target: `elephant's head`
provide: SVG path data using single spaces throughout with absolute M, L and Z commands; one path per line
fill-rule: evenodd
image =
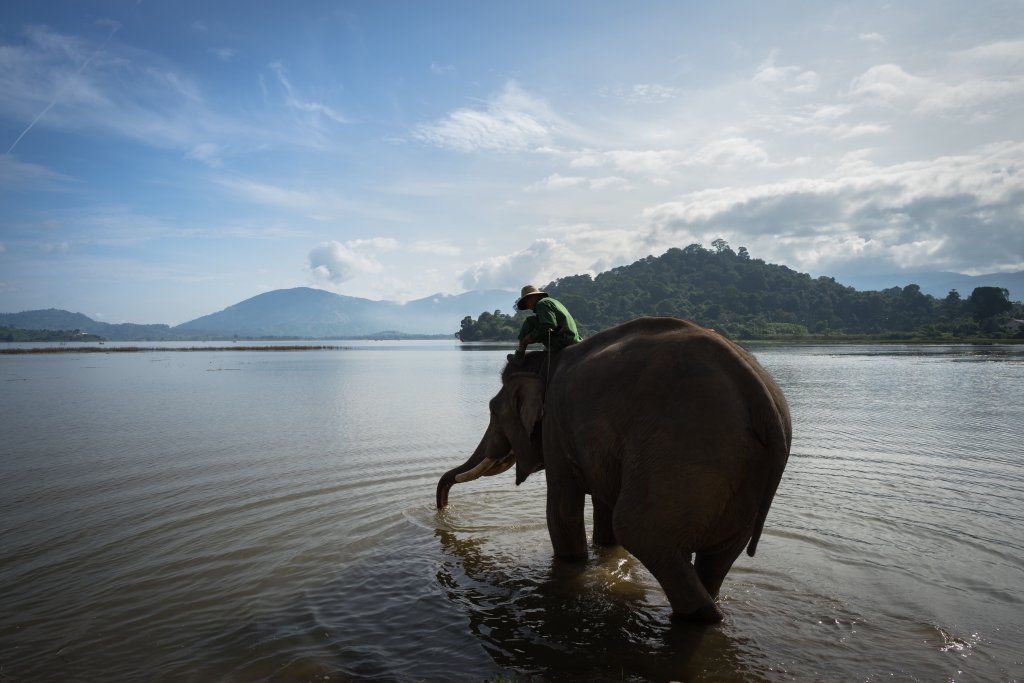
M 528 476 L 544 467 L 539 436 L 533 429 L 542 416 L 545 386 L 543 376 L 530 372 L 516 372 L 503 376 L 503 387 L 489 403 L 490 421 L 481 441 L 469 459 L 463 464 L 445 473 L 439 481 L 435 500 L 439 510 L 448 506 L 448 491 L 455 484 L 501 473 L 516 465 L 516 485 L 522 483 Z

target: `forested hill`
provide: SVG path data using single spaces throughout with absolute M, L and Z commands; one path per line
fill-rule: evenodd
M 567 306 L 584 335 L 642 316 L 676 316 L 725 332 L 731 337 L 751 339 L 784 335 L 823 334 L 874 335 L 892 333 L 924 337 L 961 336 L 1015 337 L 1019 331 L 1004 326 L 1013 317 L 1024 317 L 1021 310 L 1011 310 L 1006 290 L 981 286 L 963 298 L 953 290 L 945 299 L 923 294 L 915 284 L 878 291 L 858 291 L 827 277 L 812 278 L 807 274 L 751 257 L 742 246 L 737 254 L 723 240 L 716 240 L 711 251 L 695 244 L 682 249 L 674 248 L 659 257 L 651 256 L 595 276 L 579 275 L 562 278 L 548 284 L 544 290 Z M 460 339 L 473 338 L 475 330 L 464 321 Z M 488 325 L 495 326 L 498 322 L 489 314 Z M 502 326 L 518 327 L 511 320 Z

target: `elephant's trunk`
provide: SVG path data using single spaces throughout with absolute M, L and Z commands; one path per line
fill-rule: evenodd
M 474 458 L 472 458 L 464 464 L 445 473 L 439 481 L 436 496 L 436 504 L 438 509 L 445 509 L 448 505 L 448 494 L 452 486 L 456 483 L 462 483 L 475 480 L 482 476 L 494 476 L 510 469 L 516 462 L 514 451 L 510 451 L 509 455 L 502 459 L 486 457 L 475 466 L 470 468 Z
M 456 468 L 445 473 L 441 478 L 438 483 L 436 495 L 436 507 L 440 510 L 448 507 L 448 494 L 452 486 L 455 482 L 455 478 L 456 474 L 460 468 Z
M 448 507 L 448 494 L 452 486 L 456 483 L 460 483 L 477 478 L 493 464 L 493 459 L 482 457 L 484 448 L 478 447 L 471 457 L 463 464 L 446 472 L 439 480 L 436 495 L 436 503 L 437 509 L 443 509 Z
M 475 480 L 481 476 L 495 474 L 506 469 L 507 459 L 510 463 L 515 463 L 515 457 L 510 451 L 511 444 L 496 430 L 494 425 L 490 424 L 479 444 L 470 457 L 461 465 L 445 473 L 438 482 L 436 496 L 436 505 L 439 510 L 448 507 L 448 493 L 454 484 Z

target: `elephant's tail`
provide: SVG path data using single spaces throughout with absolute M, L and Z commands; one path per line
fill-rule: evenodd
M 760 505 L 756 516 L 752 535 L 747 546 L 747 555 L 754 556 L 770 507 L 781 480 L 789 455 L 789 443 L 783 423 L 783 418 L 766 387 L 763 395 L 770 407 L 766 406 L 757 411 L 760 415 L 758 432 L 766 446 L 766 455 L 770 464 Z

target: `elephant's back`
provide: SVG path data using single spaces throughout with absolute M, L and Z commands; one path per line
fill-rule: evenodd
M 749 354 L 711 330 L 675 318 L 643 318 L 609 329 L 561 353 L 577 352 L 559 367 L 552 381 L 549 405 L 577 427 L 574 439 L 578 448 L 616 450 L 623 458 L 671 443 L 675 454 L 658 463 L 658 467 L 685 470 L 692 475 L 694 469 L 711 468 L 731 477 L 763 454 L 766 435 L 761 423 L 780 419 L 771 390 L 777 385 Z M 782 419 L 788 425 L 788 409 Z
M 643 317 L 605 330 L 562 352 L 564 361 L 559 364 L 559 375 L 564 368 L 566 377 L 573 377 L 570 381 L 603 385 L 607 382 L 626 381 L 630 379 L 617 377 L 622 372 L 633 373 L 633 383 L 638 387 L 651 383 L 658 385 L 669 384 L 668 391 L 682 392 L 695 383 L 714 382 L 750 389 L 750 380 L 756 377 L 754 384 L 762 384 L 788 425 L 789 411 L 782 392 L 772 377 L 749 352 L 716 332 L 683 319 L 668 317 Z
M 645 389 L 648 394 L 656 387 L 668 393 L 685 391 L 685 387 L 702 382 L 732 383 L 731 378 L 746 373 L 770 378 L 749 354 L 714 331 L 682 319 L 666 317 L 644 317 L 610 328 L 562 351 L 555 378 L 569 385 L 591 385 L 595 388 L 628 385 L 635 389 Z
M 579 357 L 558 369 L 552 389 L 561 385 L 598 411 L 604 403 L 617 403 L 616 395 L 636 407 L 672 406 L 698 408 L 695 404 L 723 406 L 742 402 L 740 395 L 751 374 L 757 374 L 729 342 L 716 333 L 691 323 L 673 318 L 643 318 L 607 330 L 613 334 L 591 338 L 592 348 L 579 348 Z

